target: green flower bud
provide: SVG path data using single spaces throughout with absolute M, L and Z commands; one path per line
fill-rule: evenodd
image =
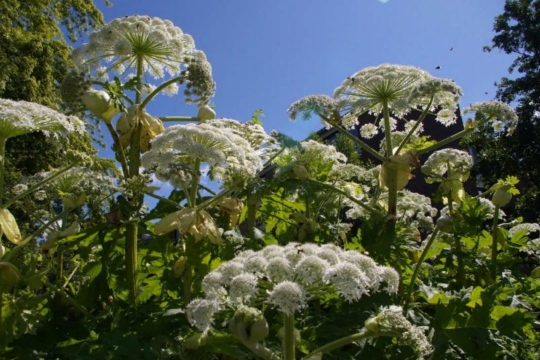
M 503 190 L 496 190 L 493 195 L 492 199 L 492 203 L 497 207 L 503 207 L 507 205 L 511 200 L 512 199 L 512 195 L 507 191 Z
M 178 258 L 178 259 L 173 266 L 173 271 L 176 277 L 180 277 L 183 273 L 185 269 L 186 259 L 187 261 L 186 257 L 182 256 Z
M 301 180 L 306 180 L 309 178 L 309 174 L 305 166 L 303 165 L 295 164 L 293 167 L 293 171 L 296 176 Z
M 378 321 L 379 320 L 375 317 L 372 317 L 365 322 L 365 328 L 374 333 L 378 333 L 380 328 Z
M 199 109 L 197 117 L 198 117 L 200 122 L 203 123 L 209 120 L 212 120 L 216 118 L 216 113 L 210 106 L 206 105 L 205 106 L 199 107 Z
M 100 90 L 90 89 L 84 93 L 81 99 L 83 103 L 87 108 L 89 110 L 95 115 L 99 116 L 104 113 L 108 111 L 111 106 L 112 106 L 110 97 L 106 91 Z
M 268 336 L 269 332 L 268 324 L 261 311 L 257 309 L 245 306 L 241 306 L 236 312 L 234 316 L 229 323 L 230 332 L 243 343 L 254 344 L 259 342 Z
M 440 217 L 439 218 L 436 223 L 437 228 L 442 232 L 449 233 L 453 233 L 452 218 L 450 215 L 447 214 Z

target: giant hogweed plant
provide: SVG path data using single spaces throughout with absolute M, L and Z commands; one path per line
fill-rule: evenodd
M 421 135 L 428 113 L 447 126 L 455 122 L 461 88 L 449 80 L 438 79 L 415 67 L 388 65 L 364 69 L 346 79 L 331 96 L 309 96 L 294 103 L 289 110 L 290 119 L 318 117 L 373 156 L 380 164 L 373 168 L 352 164 L 332 146 L 310 140 L 299 144 L 282 135 L 268 136 L 256 116 L 249 123 L 217 118 L 209 103 L 214 91 L 211 67 L 192 39 L 169 21 L 137 15 L 114 20 L 91 35 L 88 42 L 72 53 L 78 68 L 63 81 L 61 91 L 72 115 L 89 112 L 101 120 L 110 133 L 122 176 L 114 187 L 112 181 L 81 167 L 86 159 L 75 158 L 73 164 L 49 174 L 39 174 L 11 192 L 19 195 L 3 203 L 0 223 L 4 236 L 18 246 L 1 250 L 2 302 L 0 317 L 6 356 L 136 358 L 261 358 L 268 360 L 343 358 L 534 358 L 538 353 L 538 326 L 530 312 L 538 311 L 538 241 L 528 239 L 540 226 L 505 218 L 502 208 L 517 194 L 516 179 L 509 177 L 477 196 L 467 194 L 463 185 L 473 162 L 465 151 L 439 148 L 473 132 L 480 124 L 491 123 L 503 137 L 518 125 L 513 109 L 499 102 L 473 104 L 465 112 L 475 112 L 462 131 L 434 144 Z M 79 120 L 33 104 L 1 100 L 0 146 L 10 137 L 34 130 L 50 134 L 82 130 Z M 23 241 L 8 207 L 32 192 L 37 201 L 47 201 L 53 191 L 63 210 Z M 154 117 L 145 108 L 159 94 L 175 95 L 183 84 L 186 102 L 198 105 L 198 117 L 176 116 Z M 437 194 L 446 206 L 439 214 L 429 197 L 406 190 L 412 168 L 420 166 L 427 181 L 441 183 Z M 378 150 L 348 132 L 364 112 L 374 115 L 375 123 L 362 125 L 360 137 L 369 139 L 381 130 L 386 135 Z M 116 195 L 109 212 L 85 227 L 89 215 L 74 211 L 107 197 Z M 168 199 L 155 194 L 148 184 L 149 173 L 174 187 Z M 49 260 L 19 250 L 41 236 L 40 250 L 47 250 Z M 44 284 L 56 294 L 53 302 L 33 291 Z M 160 200 L 155 208 L 147 212 L 143 204 L 145 194 Z M 205 176 L 222 186 L 218 194 L 204 186 Z M 73 334 L 54 332 L 58 322 L 75 329 Z M 258 173 L 273 167 L 273 180 L 261 180 Z M 34 337 L 50 337 L 32 347 L 21 346 Z M 431 154 L 425 164 L 418 164 L 420 154 Z M 420 114 L 416 121 L 407 119 L 412 112 Z M 164 122 L 189 122 L 165 127 Z

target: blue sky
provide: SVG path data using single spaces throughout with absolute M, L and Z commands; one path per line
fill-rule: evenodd
M 291 123 L 285 113 L 291 103 L 308 94 L 330 94 L 349 75 L 365 67 L 388 63 L 419 66 L 436 76 L 453 79 L 464 89 L 462 107 L 474 102 L 492 99 L 495 92 L 494 82 L 505 76 L 512 57 L 500 52 L 484 53 L 482 47 L 491 43 L 494 17 L 503 11 L 504 0 L 343 0 L 198 0 L 194 1 L 170 0 L 137 1 L 129 0 L 113 0 L 114 6 L 109 9 L 97 0 L 107 22 L 117 17 L 136 14 L 161 17 L 170 20 L 195 39 L 196 47 L 205 52 L 212 66 L 217 88 L 214 102 L 218 116 L 244 121 L 249 120 L 255 109 L 262 108 L 266 116 L 262 120 L 267 131 L 275 129 L 297 139 L 304 139 L 311 131 L 321 128 L 319 120 Z M 148 106 L 148 111 L 155 116 L 182 115 L 196 115 L 197 107 L 185 105 L 180 95 L 172 98 L 160 96 Z M 111 156 L 110 151 L 102 151 L 103 156 Z

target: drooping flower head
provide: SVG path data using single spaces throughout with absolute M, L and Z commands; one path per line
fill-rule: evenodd
M 75 116 L 67 116 L 52 109 L 35 103 L 23 101 L 16 101 L 5 99 L 0 99 L 0 138 L 6 139 L 22 135 L 33 132 L 40 131 L 47 135 L 54 136 L 65 135 L 71 132 L 84 133 L 85 129 L 83 122 Z
M 357 301 L 362 297 L 381 290 L 395 295 L 399 284 L 399 275 L 391 268 L 377 265 L 372 259 L 353 250 L 346 251 L 334 245 L 324 245 L 291 243 L 285 246 L 271 245 L 259 251 L 250 250 L 240 253 L 232 260 L 223 264 L 206 276 L 202 282 L 207 300 L 218 301 L 222 310 L 228 307 L 237 308 L 241 306 L 255 306 L 264 302 L 284 313 L 290 315 L 302 310 L 310 299 L 318 296 L 322 293 L 335 293 L 350 302 Z M 205 331 L 206 327 L 201 327 L 200 330 Z

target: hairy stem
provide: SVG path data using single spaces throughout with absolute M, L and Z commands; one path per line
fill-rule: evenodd
M 5 148 L 7 139 L 2 137 L 0 139 L 0 207 L 1 207 L 3 203 L 4 191 L 4 181 L 5 159 Z
M 393 216 L 390 217 L 391 221 L 395 222 L 395 217 L 397 214 L 397 169 L 390 167 L 387 169 L 388 173 L 388 179 L 387 183 L 389 195 L 388 196 L 388 214 Z M 389 159 L 393 154 L 390 121 L 388 104 L 388 100 L 384 100 L 382 104 L 383 104 L 383 114 L 385 125 L 385 136 L 387 155 Z
M 492 239 L 493 239 L 492 246 L 492 256 L 491 271 L 491 275 L 494 281 L 496 280 L 497 272 L 497 247 L 498 241 L 497 243 L 498 231 L 498 223 L 500 212 L 500 207 L 496 206 L 495 209 L 493 220 L 492 231 L 493 232 Z
M 291 315 L 283 314 L 284 326 L 284 334 L 282 348 L 283 346 L 283 360 L 295 360 L 295 346 L 294 323 L 294 316 L 292 313 Z
M 343 135 L 357 144 L 363 149 L 380 161 L 382 162 L 386 161 L 386 158 L 380 154 L 374 149 L 364 142 L 357 137 L 353 135 L 348 131 L 340 126 L 336 121 L 333 121 L 326 117 L 320 114 L 318 114 L 321 118 L 331 125 L 332 127 Z M 336 114 L 336 118 L 340 116 L 339 114 Z
M 426 148 L 422 149 L 418 151 L 418 155 L 419 155 L 433 151 L 443 146 L 459 139 L 473 132 L 476 128 L 489 121 L 493 118 L 489 117 L 479 122 L 477 126 L 474 128 L 467 128 L 453 135 L 434 144 Z
M 255 240 L 255 235 L 256 215 L 259 198 L 256 194 L 250 193 L 247 198 L 247 204 L 248 208 L 247 213 L 247 228 L 248 236 L 251 240 Z
M 394 333 L 375 333 L 368 330 L 364 328 L 359 333 L 347 336 L 329 343 L 315 350 L 309 354 L 302 359 L 308 359 L 312 356 L 318 353 L 324 354 L 352 343 L 361 340 L 368 338 L 375 338 L 380 336 L 395 337 L 400 334 Z
M 125 243 L 126 267 L 126 274 L 130 301 L 132 305 L 136 305 L 138 292 L 137 285 L 137 275 L 138 271 L 137 264 L 137 253 L 138 225 L 130 221 L 126 226 L 126 239 Z M 140 141 L 142 125 L 138 118 L 130 140 L 129 165 L 129 173 L 130 177 L 139 175 L 140 161 Z M 141 104 L 143 64 L 144 59 L 142 55 L 138 55 L 137 62 L 137 67 L 136 80 L 137 78 L 136 104 Z M 139 111 L 143 110 L 140 107 Z
M 430 238 L 430 239 L 423 250 L 419 260 L 415 266 L 412 277 L 411 277 L 410 281 L 405 298 L 404 310 L 406 311 L 408 307 L 416 281 L 420 269 L 426 257 L 428 252 L 436 238 L 439 232 L 439 230 L 436 226 Z
M 429 103 L 428 104 L 413 127 L 409 132 L 406 137 L 401 143 L 395 153 L 396 155 L 399 154 L 402 149 L 408 142 L 411 137 L 421 124 L 425 118 L 429 111 L 428 111 L 432 104 L 435 94 L 433 94 L 430 99 Z
M 192 203 L 194 207 L 196 203 L 196 198 L 201 175 L 200 172 L 200 164 L 201 164 L 200 160 L 196 160 L 194 170 L 195 168 L 195 174 L 193 178 L 191 189 L 191 191 L 189 195 L 191 199 L 191 203 Z
M 124 150 L 120 142 L 120 140 L 117 133 L 111 123 L 107 122 L 105 122 L 106 126 L 110 133 L 113 140 L 113 142 L 116 148 L 116 153 L 118 156 L 122 168 L 123 174 L 126 179 L 129 177 L 129 171 L 126 157 L 125 156 Z
M 139 109 L 141 110 L 145 108 L 150 101 L 156 96 L 160 93 L 159 92 L 168 86 L 179 81 L 184 79 L 185 77 L 184 76 L 180 76 L 169 80 L 165 82 L 156 88 L 153 92 L 149 94 L 141 104 Z M 140 100 L 136 102 L 139 104 Z
M 183 209 L 184 207 L 177 203 L 167 198 L 157 195 L 154 194 L 150 192 L 145 191 L 144 193 L 148 196 L 149 196 L 164 202 L 177 208 L 178 209 Z

